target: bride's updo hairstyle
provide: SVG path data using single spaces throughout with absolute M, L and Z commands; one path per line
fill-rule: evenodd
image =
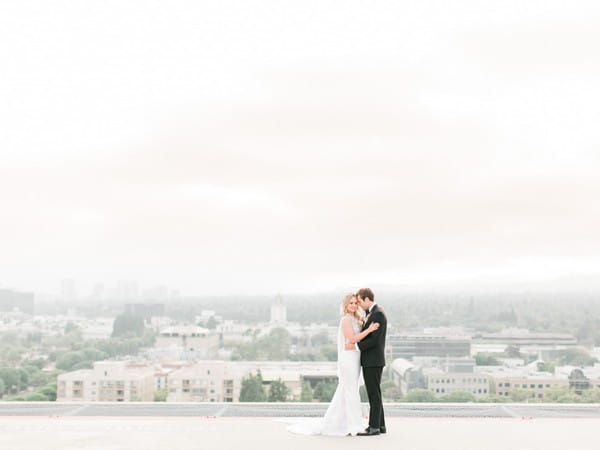
M 346 314 L 351 314 L 347 311 L 347 307 L 350 302 L 353 298 L 356 298 L 356 294 L 350 293 L 345 295 L 341 306 L 341 315 L 343 316 Z M 361 314 L 359 312 L 357 307 L 357 311 L 356 312 L 352 314 L 358 321 L 362 322 L 363 318 Z

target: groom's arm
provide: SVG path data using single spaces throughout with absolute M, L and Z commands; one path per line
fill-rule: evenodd
M 362 340 L 357 343 L 358 346 L 361 351 L 367 350 L 377 346 L 379 341 L 378 337 L 382 331 L 385 319 L 384 315 L 380 312 L 376 312 L 373 317 L 372 322 L 376 322 L 380 324 L 379 328 L 371 333 Z

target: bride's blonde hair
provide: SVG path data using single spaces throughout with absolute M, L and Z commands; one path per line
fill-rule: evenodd
M 350 314 L 347 310 L 347 307 L 350 302 L 353 298 L 356 298 L 356 294 L 350 293 L 345 295 L 341 306 L 341 315 Z M 357 309 L 352 315 L 354 317 L 360 322 L 362 322 L 363 318 L 361 314 L 359 313 L 358 308 Z

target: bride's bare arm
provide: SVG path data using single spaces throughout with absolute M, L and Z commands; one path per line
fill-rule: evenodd
M 342 331 L 344 335 L 345 340 L 347 344 L 355 344 L 363 339 L 369 334 L 379 328 L 379 323 L 374 322 L 365 330 L 355 335 L 350 317 L 344 317 L 342 324 Z

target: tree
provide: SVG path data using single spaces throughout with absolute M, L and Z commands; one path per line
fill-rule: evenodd
M 335 345 L 331 344 L 326 344 L 321 346 L 320 351 L 326 361 L 337 361 L 337 348 Z
M 315 387 L 314 392 L 314 398 L 321 402 L 330 402 L 334 394 L 337 387 L 337 381 L 319 381 Z
M 427 389 L 416 389 L 409 391 L 403 401 L 410 402 L 436 402 L 437 398 L 433 392 Z
M 66 324 L 64 331 L 64 334 L 76 333 L 80 331 L 80 329 L 77 325 L 70 321 Z
M 27 401 L 49 401 L 49 399 L 44 395 L 40 393 L 36 392 L 36 393 L 29 394 L 24 397 L 24 400 Z
M 386 401 L 396 402 L 402 400 L 402 394 L 398 386 L 391 380 L 387 380 L 381 384 L 382 398 Z
M 477 366 L 496 366 L 500 365 L 500 362 L 494 357 L 491 354 L 487 353 L 477 353 L 475 356 L 475 361 Z
M 270 386 L 268 397 L 268 402 L 285 402 L 290 394 L 290 390 L 280 378 L 272 382 Z
M 301 394 L 300 397 L 300 401 L 303 402 L 312 402 L 313 400 L 314 393 L 311 385 L 309 381 L 305 381 L 302 386 Z
M 325 344 L 327 344 L 331 342 L 329 335 L 327 331 L 324 330 L 312 336 L 310 340 L 312 346 L 319 347 Z
M 475 396 L 472 393 L 463 391 L 455 391 L 441 397 L 439 401 L 453 403 L 458 403 L 475 402 L 476 400 Z
M 6 389 L 6 387 L 2 378 L 0 378 L 0 398 L 2 397 Z
M 559 364 L 564 365 L 571 365 L 583 367 L 586 366 L 592 366 L 598 361 L 594 358 L 589 355 L 589 353 L 582 349 L 578 348 L 569 348 L 560 352 L 559 360 Z
M 259 370 L 256 375 L 249 374 L 248 376 L 242 380 L 242 383 L 240 395 L 240 402 L 265 402 L 267 398 L 263 385 L 263 378 Z
M 514 345 L 509 345 L 505 350 L 504 352 L 507 357 L 512 358 L 522 358 L 519 347 L 518 347 Z
M 555 372 L 555 364 L 554 364 L 550 362 L 541 362 L 537 363 L 538 371 L 542 372 L 546 372 L 553 373 Z
M 135 336 L 139 337 L 144 335 L 145 326 L 143 318 L 140 316 L 129 314 L 124 313 L 117 316 L 113 324 L 113 328 L 112 337 L 131 336 Z
M 368 402 L 368 394 L 366 388 L 366 387 L 364 384 L 360 386 L 359 391 L 360 398 L 361 402 Z
M 583 400 L 587 403 L 600 403 L 600 388 L 596 387 L 590 389 L 583 392 L 582 396 Z
M 39 393 L 43 395 L 50 401 L 56 401 L 57 395 L 57 387 L 55 383 L 51 384 L 49 384 L 45 386 L 38 390 Z
M 157 402 L 166 402 L 168 394 L 168 391 L 165 389 L 158 389 L 160 390 L 156 390 L 154 394 L 154 401 Z
M 535 398 L 532 396 L 533 392 L 533 391 L 526 389 L 513 389 L 510 393 L 510 397 L 512 401 L 517 402 L 523 402 L 528 401 Z
M 6 393 L 17 392 L 20 387 L 20 375 L 17 369 L 5 367 L 6 368 L 0 368 L 0 379 L 2 379 L 4 383 L 5 388 L 4 392 Z
M 216 329 L 217 323 L 216 318 L 215 320 L 214 316 L 210 316 L 206 324 L 206 328 L 209 329 L 213 330 Z

